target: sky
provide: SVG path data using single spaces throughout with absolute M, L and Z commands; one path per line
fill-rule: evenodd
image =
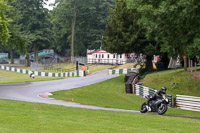
M 49 9 L 50 10 L 54 9 L 52 8 L 54 7 L 47 6 L 51 3 L 54 3 L 56 1 L 54 0 L 48 0 L 48 2 L 47 2 L 44 0 L 47 4 L 48 5 L 44 5 L 44 7 Z

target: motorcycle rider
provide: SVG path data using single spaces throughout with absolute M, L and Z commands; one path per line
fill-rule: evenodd
M 149 101 L 153 100 L 157 100 L 158 98 L 162 98 L 162 95 L 165 94 L 166 94 L 166 92 L 167 88 L 165 87 L 161 87 L 161 90 L 160 90 L 155 93 L 154 94 L 153 96 L 148 99 L 147 104 L 148 105 L 149 105 Z

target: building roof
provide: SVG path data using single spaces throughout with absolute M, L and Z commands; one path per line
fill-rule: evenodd
M 95 50 L 96 49 L 92 50 L 87 50 L 87 54 L 100 53 L 110 53 L 106 51 L 101 49 Z

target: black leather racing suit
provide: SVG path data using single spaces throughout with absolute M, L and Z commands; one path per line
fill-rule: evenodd
M 149 103 L 149 101 L 159 99 L 157 98 L 162 98 L 163 93 L 162 92 L 160 89 L 159 91 L 158 91 L 155 93 L 154 94 L 151 99 L 150 97 L 147 102 L 148 105 Z

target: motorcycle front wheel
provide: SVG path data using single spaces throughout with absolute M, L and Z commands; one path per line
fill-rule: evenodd
M 148 111 L 146 107 L 147 103 L 146 105 L 146 102 L 142 104 L 140 108 L 140 112 L 142 113 L 146 113 Z
M 157 111 L 159 115 L 163 115 L 167 110 L 168 109 L 167 104 L 162 104 L 158 107 L 158 111 Z

